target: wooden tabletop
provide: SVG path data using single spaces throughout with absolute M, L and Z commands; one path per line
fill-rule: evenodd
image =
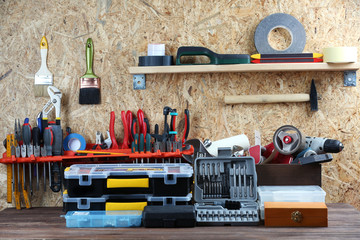
M 328 222 L 329 227 L 325 228 L 267 228 L 262 225 L 258 226 L 227 226 L 184 228 L 99 228 L 65 228 L 65 219 L 59 216 L 64 214 L 60 208 L 38 208 L 17 210 L 13 208 L 6 209 L 0 212 L 0 238 L 17 238 L 31 238 L 84 239 L 90 238 L 105 239 L 111 238 L 118 239 L 179 239 L 183 240 L 194 239 L 273 239 L 333 239 L 360 239 L 360 212 L 348 204 L 335 203 L 337 204 L 328 204 Z

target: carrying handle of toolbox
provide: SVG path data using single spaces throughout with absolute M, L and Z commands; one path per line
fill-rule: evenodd
M 107 179 L 107 188 L 149 188 L 149 179 L 147 178 L 141 178 L 137 179 Z
M 105 211 L 117 211 L 130 210 L 134 210 L 143 211 L 145 207 L 146 205 L 147 207 L 147 202 L 107 202 L 105 205 Z

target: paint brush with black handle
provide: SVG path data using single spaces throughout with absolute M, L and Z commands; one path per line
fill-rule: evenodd
M 80 86 L 79 103 L 82 104 L 100 104 L 100 78 L 94 74 L 92 69 L 93 65 L 93 43 L 91 38 L 90 37 L 87 41 L 86 46 L 86 61 L 87 69 L 85 75 L 83 75 L 80 79 Z

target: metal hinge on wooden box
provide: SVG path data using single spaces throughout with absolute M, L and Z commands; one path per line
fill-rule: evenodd
M 304 227 L 328 227 L 328 212 L 326 204 L 322 202 L 264 202 L 265 214 L 265 226 L 276 227 L 297 227 L 295 226 Z

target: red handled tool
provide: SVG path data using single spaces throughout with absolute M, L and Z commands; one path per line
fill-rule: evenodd
M 111 149 L 118 149 L 119 147 L 116 140 L 115 135 L 114 129 L 115 119 L 115 113 L 113 110 L 110 114 L 110 123 L 109 127 L 110 133 L 110 137 L 112 142 Z
M 187 139 L 189 133 L 190 125 L 190 121 L 189 110 L 187 109 L 184 110 L 185 118 L 185 123 L 184 132 L 182 140 L 183 145 L 184 143 Z
M 145 136 L 147 132 L 147 125 L 144 120 L 144 114 L 142 110 L 140 108 L 137 113 L 138 122 L 139 126 L 139 135 L 142 134 Z
M 131 111 L 129 109 L 126 113 L 126 121 L 128 129 L 128 143 L 130 147 L 131 142 L 135 139 L 133 139 L 132 130 L 131 132 L 132 128 L 133 116 Z
M 129 126 L 127 120 L 125 111 L 121 111 L 121 117 L 123 125 L 124 131 L 124 135 L 123 142 L 121 146 L 121 149 L 128 149 L 129 147 Z

